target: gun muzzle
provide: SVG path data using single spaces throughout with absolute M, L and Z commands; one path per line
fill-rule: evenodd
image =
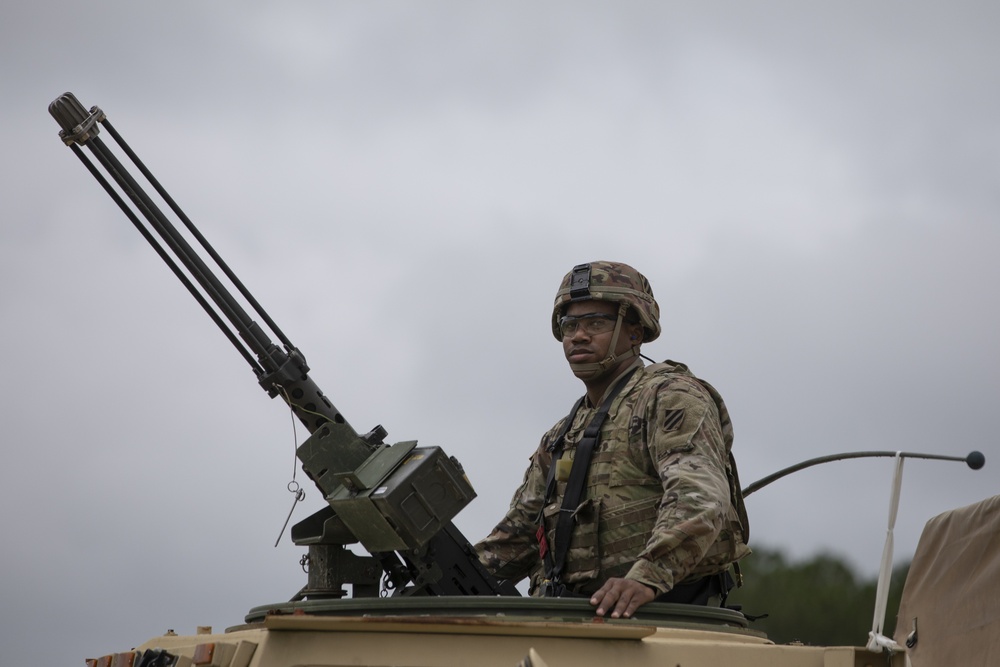
M 49 104 L 48 110 L 50 114 L 57 122 L 61 128 L 59 135 L 66 145 L 70 145 L 74 143 L 82 144 L 99 134 L 97 123 L 104 120 L 105 115 L 96 105 L 88 112 L 72 92 L 67 92 Z

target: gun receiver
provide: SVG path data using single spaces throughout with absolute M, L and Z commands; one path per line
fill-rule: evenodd
M 309 583 L 294 597 L 343 597 L 343 584 L 352 583 L 354 596 L 378 595 L 380 572 L 395 595 L 519 595 L 511 583 L 496 581 L 480 564 L 472 547 L 450 520 L 476 496 L 459 463 L 436 447 L 416 447 L 416 440 L 384 445 L 386 431 L 380 425 L 361 437 L 311 379 L 305 359 L 111 125 L 98 106 L 87 111 L 71 92 L 52 101 L 48 110 L 61 127 L 60 138 L 67 144 L 254 370 L 258 382 L 271 398 L 280 396 L 312 435 L 296 451 L 304 470 L 322 492 L 329 506 L 292 527 L 292 541 L 309 548 Z M 189 242 L 183 234 L 98 135 L 103 128 L 242 297 L 240 302 Z M 373 556 L 358 557 L 344 547 L 359 541 Z M 243 304 L 247 304 L 266 325 L 267 331 L 252 318 Z M 103 169 L 103 173 L 80 148 L 85 145 Z M 272 342 L 268 329 L 282 345 Z

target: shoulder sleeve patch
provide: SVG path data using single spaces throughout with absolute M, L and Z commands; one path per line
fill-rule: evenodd
M 661 427 L 664 431 L 669 432 L 677 430 L 682 426 L 684 417 L 684 409 L 671 409 L 663 411 L 663 420 L 661 424 Z

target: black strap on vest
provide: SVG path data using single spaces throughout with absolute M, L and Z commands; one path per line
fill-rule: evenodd
M 539 515 L 537 537 L 545 568 L 545 596 L 559 596 L 565 592 L 561 577 L 568 551 L 574 516 L 580 502 L 593 451 L 599 439 L 601 429 L 614 400 L 637 369 L 633 369 L 621 378 L 608 393 L 597 412 L 587 426 L 577 447 L 556 525 L 555 538 L 555 554 L 547 545 L 544 517 L 544 508 L 554 494 L 556 486 L 555 471 L 557 463 L 562 454 L 565 436 L 585 398 L 581 397 L 570 412 L 562 429 L 553 444 L 554 449 L 546 486 L 546 492 Z

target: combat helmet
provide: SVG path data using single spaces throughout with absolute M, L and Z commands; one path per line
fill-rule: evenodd
M 572 301 L 591 299 L 624 303 L 635 311 L 645 330 L 644 342 L 650 342 L 660 335 L 659 309 L 648 280 L 639 272 L 630 266 L 619 262 L 597 261 L 575 266 L 563 279 L 555 299 L 552 318 L 552 332 L 557 340 L 562 340 L 559 324 L 563 309 Z
M 597 376 L 607 370 L 614 363 L 628 357 L 638 356 L 638 346 L 633 346 L 626 354 L 615 356 L 614 352 L 623 321 L 630 309 L 636 314 L 644 330 L 644 342 L 655 340 L 660 335 L 659 310 L 648 280 L 631 266 L 620 262 L 596 261 L 575 266 L 563 279 L 555 299 L 551 324 L 554 337 L 558 340 L 562 340 L 559 321 L 567 305 L 572 302 L 586 300 L 602 300 L 617 303 L 619 307 L 617 320 L 610 349 L 610 356 L 602 362 L 594 364 L 571 364 L 575 374 L 584 379 Z

